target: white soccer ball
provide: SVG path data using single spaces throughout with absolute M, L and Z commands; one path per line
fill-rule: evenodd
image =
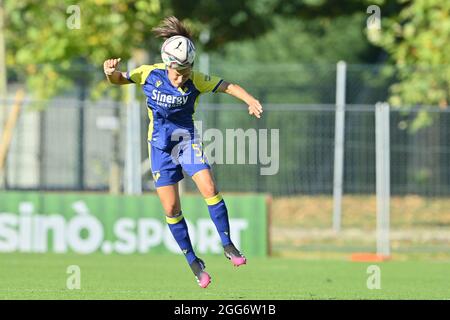
M 195 58 L 195 46 L 191 40 L 183 36 L 173 36 L 166 40 L 163 44 L 161 48 L 161 56 L 163 61 L 167 67 L 175 69 L 180 69 L 190 67 L 192 66 Z

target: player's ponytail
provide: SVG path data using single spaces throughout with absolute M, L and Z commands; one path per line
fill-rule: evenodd
M 173 36 L 183 36 L 191 40 L 192 40 L 192 36 L 190 30 L 181 22 L 174 16 L 171 16 L 164 19 L 160 24 L 160 25 L 152 29 L 153 33 L 158 37 L 165 39 L 167 39 Z

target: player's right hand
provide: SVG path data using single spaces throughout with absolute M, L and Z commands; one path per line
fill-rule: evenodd
M 253 115 L 259 119 L 260 118 L 263 111 L 263 110 L 262 106 L 258 100 L 255 99 L 249 103 L 248 104 L 248 111 L 250 115 Z
M 104 73 L 107 75 L 112 75 L 118 68 L 119 63 L 121 59 L 122 58 L 117 58 L 119 59 L 109 59 L 104 62 Z

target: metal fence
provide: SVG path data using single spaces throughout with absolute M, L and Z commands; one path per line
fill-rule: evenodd
M 260 100 L 265 108 L 263 117 L 259 120 L 249 116 L 245 106 L 227 95 L 213 94 L 202 97 L 195 116 L 203 130 L 205 151 L 212 143 L 207 136 L 207 129 L 216 129 L 225 139 L 221 150 L 224 155 L 234 153 L 234 162 L 226 164 L 212 164 L 213 172 L 221 192 L 262 192 L 273 194 L 272 242 L 274 251 L 299 252 L 374 250 L 375 246 L 376 202 L 375 103 L 387 100 L 389 86 L 395 79 L 388 66 L 347 65 L 345 88 L 345 115 L 342 220 L 341 232 L 337 234 L 332 228 L 336 98 L 336 65 L 247 64 L 235 65 L 222 61 L 211 65 L 211 73 L 240 84 Z M 34 190 L 125 191 L 127 183 L 125 173 L 127 130 L 127 107 L 118 97 L 123 96 L 119 89 L 109 86 L 102 99 L 96 101 L 89 99 L 97 89 L 93 85 L 105 78 L 99 69 L 90 68 L 82 73 L 89 81 L 74 81 L 61 98 L 38 102 L 28 96 L 14 131 L 12 143 L 6 165 L 5 190 Z M 426 108 L 433 116 L 433 123 L 419 130 L 411 130 L 411 122 L 418 116 L 418 109 L 408 112 L 390 108 L 390 137 L 391 243 L 393 252 L 448 252 L 450 240 L 450 135 L 450 109 Z M 141 153 L 141 178 L 144 191 L 154 190 L 147 153 L 147 109 L 140 96 L 140 145 L 134 145 Z M 261 161 L 259 153 L 261 138 L 258 134 L 266 130 L 268 136 L 266 148 L 274 161 L 278 159 L 276 175 L 262 175 L 261 170 L 269 165 Z M 250 133 L 244 138 L 245 145 L 228 147 L 227 129 Z M 13 83 L 27 78 L 18 71 L 10 73 L 10 100 L 1 101 L 0 105 L 11 105 L 13 90 L 23 84 Z M 183 189 L 188 192 L 197 190 L 190 179 L 183 179 Z M 249 153 L 252 148 L 258 151 L 258 163 L 252 163 Z M 271 141 L 272 130 L 278 130 L 278 140 Z M 237 163 L 237 154 L 245 154 L 244 163 Z M 4 120 L 5 112 L 0 112 L 0 125 Z
M 7 189 L 73 190 L 108 190 L 111 177 L 111 165 L 116 164 L 123 170 L 125 146 L 124 113 L 126 107 L 116 102 L 83 102 L 73 99 L 58 99 L 47 102 L 45 111 L 32 111 L 33 101 L 28 100 L 18 122 L 7 163 Z M 197 109 L 196 120 L 201 121 L 203 130 L 215 128 L 226 137 L 226 130 L 267 129 L 269 138 L 273 129 L 279 129 L 278 150 L 278 169 L 275 175 L 261 175 L 261 169 L 268 165 L 249 163 L 250 140 L 246 139 L 245 150 L 235 150 L 246 153 L 245 163 L 213 164 L 214 174 L 221 190 L 236 192 L 265 192 L 280 196 L 300 194 L 332 194 L 333 181 L 334 133 L 335 105 L 266 104 L 264 115 L 260 120 L 248 116 L 244 105 L 229 105 L 202 104 Z M 416 111 L 405 113 L 394 109 L 390 111 L 391 123 L 391 191 L 393 195 L 415 194 L 427 196 L 448 196 L 450 192 L 450 111 L 438 109 L 434 110 L 434 124 L 413 133 L 409 131 L 407 125 L 416 115 Z M 375 107 L 371 105 L 347 105 L 346 112 L 344 163 L 344 193 L 355 194 L 374 194 L 375 187 Z M 144 190 L 152 190 L 153 184 L 148 171 L 146 133 L 147 124 L 146 107 L 142 106 L 141 146 Z M 121 120 L 118 130 L 105 129 L 101 123 L 116 118 Z M 186 190 L 194 190 L 193 184 L 187 179 Z M 203 142 L 206 148 L 209 142 Z

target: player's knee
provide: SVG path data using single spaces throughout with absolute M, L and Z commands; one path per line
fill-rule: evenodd
M 164 204 L 163 207 L 165 211 L 165 214 L 170 217 L 177 215 L 181 212 L 181 209 L 179 205 L 175 203 L 170 203 L 168 204 Z
M 203 192 L 205 197 L 207 198 L 214 197 L 218 192 L 214 184 L 212 183 L 205 186 Z

